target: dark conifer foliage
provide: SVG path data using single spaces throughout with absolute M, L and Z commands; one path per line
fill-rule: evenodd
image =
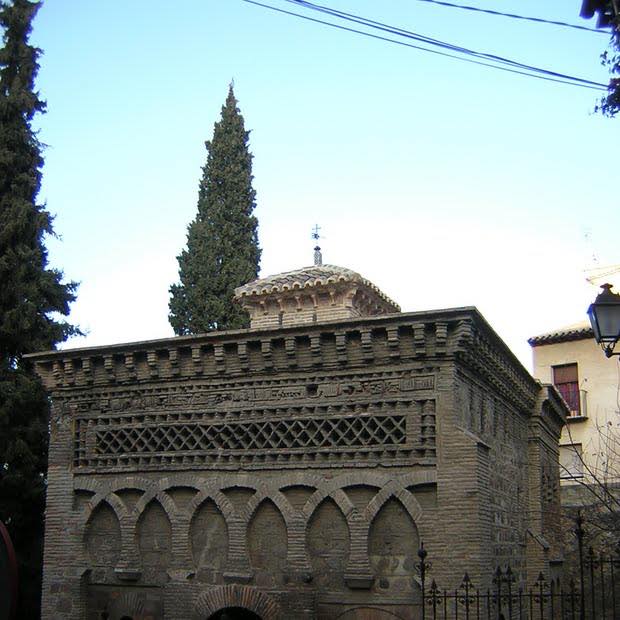
M 245 131 L 243 118 L 239 111 L 231 84 L 219 121 L 214 124 L 213 140 L 205 142 L 208 155 L 199 189 L 197 218 L 188 226 L 187 247 L 178 258 L 180 283 L 170 287 L 169 320 L 176 334 L 181 335 L 217 330 L 247 327 L 248 317 L 240 307 L 233 303 L 234 288 L 255 279 L 258 274 L 261 251 L 258 246 L 257 220 L 253 213 L 255 206 L 255 192 L 252 187 L 252 156 L 248 149 L 249 132 Z
M 50 349 L 79 330 L 57 317 L 68 315 L 70 302 L 74 300 L 75 283 L 62 283 L 62 273 L 48 267 L 44 237 L 53 233 L 51 216 L 37 201 L 41 180 L 41 145 L 31 127 L 31 122 L 36 114 L 44 111 L 45 105 L 34 90 L 40 51 L 28 44 L 32 21 L 40 5 L 26 0 L 0 1 L 0 30 L 3 36 L 3 46 L 0 50 L 0 519 L 7 525 L 17 551 L 20 571 L 20 589 L 19 618 L 35 618 L 39 616 L 45 478 L 47 459 L 48 401 L 43 389 L 23 356 L 34 351 Z
M 597 27 L 602 28 L 611 27 L 611 37 L 608 48 L 601 56 L 602 64 L 609 69 L 610 77 L 607 93 L 595 107 L 595 111 L 600 112 L 607 117 L 615 117 L 620 111 L 620 6 L 616 0 L 583 0 L 580 15 L 587 19 L 597 16 Z
M 608 50 L 602 54 L 602 62 L 608 69 L 611 76 L 608 88 L 608 92 L 606 96 L 602 98 L 600 102 L 595 109 L 608 117 L 615 117 L 620 111 L 620 15 L 619 17 L 612 33 Z

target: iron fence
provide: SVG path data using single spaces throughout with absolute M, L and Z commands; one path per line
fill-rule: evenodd
M 417 566 L 421 587 L 421 620 L 620 620 L 620 557 L 598 554 L 591 548 L 584 552 L 582 520 L 579 516 L 576 532 L 578 540 L 578 564 L 575 575 L 564 579 L 548 579 L 541 572 L 533 584 L 526 586 L 517 583 L 517 577 L 510 567 L 496 569 L 493 575 L 491 588 L 482 589 L 477 587 L 466 572 L 459 586 L 452 589 L 442 589 L 429 575 L 431 567 L 426 549 L 422 546 L 418 552 L 419 560 Z

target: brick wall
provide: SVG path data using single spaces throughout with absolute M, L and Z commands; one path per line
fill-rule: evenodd
M 53 397 L 43 603 L 44 618 L 120 617 L 185 619 L 207 616 L 223 606 L 246 606 L 263 617 L 330 618 L 371 606 L 409 618 L 420 601 L 420 585 L 415 566 L 421 540 L 433 559 L 432 577 L 449 588 L 457 585 L 466 570 L 478 586 L 488 585 L 494 566 L 511 562 L 525 579 L 531 563 L 542 566 L 549 557 L 528 548 L 528 527 L 540 538 L 555 530 L 554 511 L 533 511 L 544 498 L 544 480 L 536 475 L 542 465 L 552 485 L 558 428 L 540 414 L 540 390 L 473 309 L 438 314 L 424 313 L 262 332 L 253 330 L 37 356 L 37 366 Z M 555 506 L 556 496 L 547 494 L 549 506 Z

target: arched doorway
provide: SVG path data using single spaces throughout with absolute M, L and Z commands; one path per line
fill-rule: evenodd
M 253 612 L 242 607 L 227 607 L 217 611 L 208 618 L 208 620 L 262 620 L 260 616 Z
M 194 620 L 227 620 L 231 619 L 248 620 L 283 620 L 280 611 L 277 601 L 267 594 L 252 586 L 237 584 L 231 584 L 224 586 L 216 586 L 208 588 L 197 597 L 194 607 Z

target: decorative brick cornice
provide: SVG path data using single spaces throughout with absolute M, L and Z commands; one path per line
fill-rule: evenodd
M 460 347 L 456 355 L 460 362 L 485 380 L 498 394 L 505 398 L 520 410 L 530 413 L 534 410 L 540 385 L 520 363 L 506 345 L 499 338 L 485 320 L 478 314 L 475 320 L 462 322 L 459 328 L 460 334 Z
M 568 407 L 555 386 L 550 384 L 542 384 L 539 396 L 539 404 L 537 408 L 537 414 L 553 433 L 558 438 L 570 412 Z
M 421 361 L 432 365 L 453 356 L 477 370 L 502 393 L 520 399 L 526 407 L 533 403 L 539 387 L 506 346 L 493 331 L 475 308 L 459 308 L 447 310 L 399 314 L 383 317 L 372 317 L 277 329 L 231 331 L 82 349 L 71 349 L 28 355 L 51 393 L 95 386 L 124 386 L 183 379 L 210 378 L 233 379 L 241 377 L 275 374 L 288 370 L 293 371 L 366 368 L 370 362 L 375 366 Z

